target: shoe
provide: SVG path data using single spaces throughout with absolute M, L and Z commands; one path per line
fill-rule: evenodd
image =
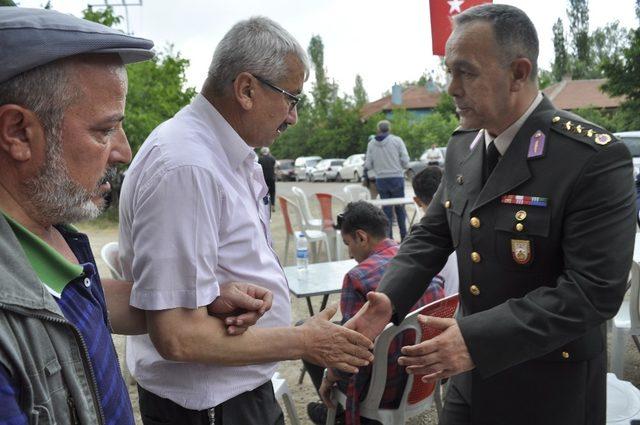
M 316 425 L 323 425 L 326 423 L 327 415 L 327 407 L 321 402 L 310 402 L 307 406 L 307 413 L 312 422 Z M 335 425 L 344 425 L 344 409 L 340 406 L 338 406 L 338 410 L 336 416 Z

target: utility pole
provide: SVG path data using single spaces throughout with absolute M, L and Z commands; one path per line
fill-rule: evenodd
M 125 13 L 125 18 L 127 29 L 126 33 L 131 35 L 130 25 L 129 20 L 128 8 L 131 6 L 143 6 L 143 0 L 130 1 L 124 0 L 103 0 L 103 3 L 94 4 L 90 4 L 89 6 L 98 8 L 99 7 L 110 7 L 114 8 L 119 7 L 124 7 Z

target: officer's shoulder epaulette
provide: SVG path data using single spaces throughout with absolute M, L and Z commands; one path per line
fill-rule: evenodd
M 467 133 L 476 132 L 476 133 L 481 129 L 471 129 L 463 128 L 460 126 L 459 126 L 453 131 L 452 136 L 453 136 L 457 134 L 463 134 Z
M 574 114 L 564 111 L 558 111 L 552 115 L 550 129 L 571 139 L 585 143 L 595 148 L 599 146 L 605 146 L 617 140 L 613 134 L 594 124 L 589 122 Z

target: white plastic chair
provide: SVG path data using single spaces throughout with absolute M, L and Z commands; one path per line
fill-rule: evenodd
M 292 425 L 299 425 L 299 421 L 291 393 L 287 384 L 286 380 L 280 376 L 279 372 L 276 372 L 273 376 L 271 380 L 276 398 L 278 399 L 282 398 L 284 406 L 286 410 L 289 417 L 289 420 Z
M 361 185 L 357 184 L 349 184 L 343 187 L 343 191 L 345 194 L 348 202 L 353 202 L 361 200 L 371 200 L 371 195 L 368 189 Z
M 119 258 L 119 247 L 118 242 L 109 242 L 102 247 L 101 252 L 101 257 L 109 270 L 113 279 L 120 280 L 124 280 L 122 274 L 122 270 Z M 124 376 L 125 382 L 131 385 L 136 383 L 125 362 L 123 361 L 121 365 L 121 369 Z M 126 344 L 130 336 L 125 337 L 125 350 L 126 348 Z
M 632 419 L 640 419 L 640 391 L 629 382 L 620 380 L 612 373 L 607 373 L 607 391 L 606 422 L 607 425 L 629 425 Z
M 311 252 L 313 262 L 317 261 L 318 254 L 317 243 L 324 242 L 327 253 L 327 257 L 331 259 L 331 249 L 328 237 L 326 233 L 320 230 L 316 230 L 305 228 L 299 208 L 297 204 L 285 197 L 280 195 L 276 197 L 279 199 L 282 213 L 285 223 L 286 236 L 285 245 L 285 251 L 283 264 L 286 266 L 287 262 L 290 240 L 295 242 L 296 232 L 303 231 L 308 241 L 312 246 Z
M 122 276 L 121 268 L 118 251 L 119 247 L 118 242 L 110 242 L 102 247 L 101 252 L 101 258 L 105 263 L 110 272 L 113 279 L 120 280 L 124 280 Z
M 322 230 L 322 219 L 318 219 L 313 217 L 310 209 L 308 199 L 304 190 L 296 186 L 292 186 L 292 191 L 298 203 L 298 205 L 302 214 L 303 223 L 306 229 L 318 230 Z
M 619 379 L 623 379 L 624 361 L 626 339 L 629 334 L 640 352 L 640 341 L 638 337 L 640 334 L 640 266 L 634 261 L 632 264 L 630 272 L 630 294 L 629 298 L 624 300 L 617 314 L 613 319 L 612 324 L 611 366 L 611 370 Z
M 454 294 L 446 298 L 441 299 L 420 308 L 408 314 L 400 325 L 396 326 L 390 323 L 376 339 L 374 349 L 374 360 L 370 382 L 366 396 L 359 406 L 361 416 L 379 421 L 385 424 L 404 424 L 406 420 L 424 412 L 435 402 L 439 415 L 441 407 L 439 380 L 436 385 L 423 383 L 419 376 L 409 374 L 402 395 L 401 401 L 397 409 L 383 409 L 379 407 L 385 389 L 387 378 L 388 356 L 389 346 L 396 336 L 406 330 L 411 329 L 415 330 L 417 342 L 431 339 L 441 332 L 422 326 L 417 319 L 420 314 L 448 318 L 453 317 L 458 305 L 458 294 Z M 346 395 L 335 387 L 332 391 L 332 399 L 339 404 L 346 405 Z M 326 425 L 331 425 L 335 423 L 336 409 L 328 409 Z

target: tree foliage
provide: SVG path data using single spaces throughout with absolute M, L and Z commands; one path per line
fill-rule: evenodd
M 355 80 L 355 84 L 353 90 L 353 94 L 356 107 L 360 108 L 361 107 L 368 102 L 368 97 L 364 85 L 362 77 L 357 73 Z
M 16 4 L 11 0 L 0 0 L 0 6 L 16 6 Z
M 127 65 L 128 82 L 128 89 L 124 127 L 126 133 L 134 155 L 146 138 L 156 126 L 174 115 L 195 96 L 195 89 L 190 87 L 186 88 L 186 81 L 185 72 L 189 64 L 188 60 L 180 57 L 179 53 L 174 53 L 171 45 L 162 53 L 148 61 Z M 83 18 L 109 26 L 118 25 L 123 18 L 114 14 L 113 8 L 109 6 L 103 9 L 94 9 L 90 6 L 83 11 Z
M 612 95 L 622 95 L 626 96 L 626 101 L 622 103 L 619 113 L 621 115 L 621 119 L 626 121 L 626 128 L 623 130 L 635 130 L 640 129 L 640 84 L 640 27 L 637 27 L 632 33 L 628 47 L 624 48 L 622 57 L 614 57 L 604 62 L 603 67 L 607 80 L 603 87 L 605 91 Z
M 567 10 L 567 15 L 569 19 L 569 26 L 572 37 L 572 54 L 575 59 L 573 62 L 573 77 L 577 79 L 581 78 L 585 78 L 588 71 L 590 60 L 590 47 L 591 41 L 589 35 L 589 13 L 588 0 L 569 0 L 569 7 Z
M 552 76 L 556 81 L 560 81 L 567 73 L 569 69 L 569 60 L 566 45 L 566 40 L 562 21 L 559 17 L 553 27 L 553 41 L 555 57 L 552 67 Z

